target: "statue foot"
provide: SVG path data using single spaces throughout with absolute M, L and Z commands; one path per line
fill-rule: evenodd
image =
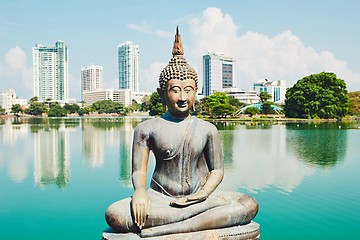
M 143 229 L 141 231 L 139 235 L 143 238 L 148 237 L 153 237 L 171 234 L 184 232 L 183 229 L 181 229 L 181 227 L 180 223 L 174 223 L 172 224 L 159 226 Z M 189 232 L 187 231 L 186 231 L 185 232 Z

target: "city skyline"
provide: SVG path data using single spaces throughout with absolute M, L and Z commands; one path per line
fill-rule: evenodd
M 118 88 L 117 45 L 127 41 L 136 42 L 141 50 L 141 67 L 139 75 L 139 90 L 155 91 L 158 84 L 158 77 L 161 70 L 168 62 L 171 57 L 171 50 L 176 26 L 179 25 L 185 51 L 185 57 L 201 76 L 201 58 L 208 50 L 223 53 L 235 59 L 234 69 L 235 73 L 234 85 L 241 89 L 250 90 L 254 82 L 266 78 L 271 81 L 285 80 L 289 88 L 299 79 L 305 76 L 323 71 L 330 71 L 336 73 L 338 77 L 344 79 L 349 91 L 360 90 L 360 31 L 356 25 L 360 20 L 357 10 L 360 6 L 359 1 L 349 1 L 344 2 L 319 0 L 315 2 L 307 0 L 293 3 L 283 0 L 274 2 L 258 0 L 252 1 L 229 1 L 220 3 L 216 1 L 185 1 L 175 8 L 173 2 L 161 1 L 148 2 L 143 0 L 129 1 L 93 0 L 90 5 L 82 1 L 66 1 L 60 5 L 51 2 L 15 0 L 0 2 L 0 29 L 0 91 L 15 89 L 18 98 L 32 98 L 32 48 L 36 43 L 50 44 L 63 39 L 69 48 L 69 97 L 81 100 L 81 83 L 80 68 L 95 63 L 104 67 L 104 88 Z M 57 8 L 57 11 L 45 11 L 45 8 Z M 43 14 L 36 14 L 37 10 Z

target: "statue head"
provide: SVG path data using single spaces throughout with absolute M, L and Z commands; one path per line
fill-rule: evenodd
M 170 112 L 176 114 L 176 112 L 188 110 L 189 107 L 192 108 L 195 100 L 198 82 L 198 77 L 196 71 L 188 64 L 183 56 L 184 52 L 178 28 L 177 26 L 176 33 L 172 52 L 173 56 L 168 63 L 161 72 L 159 78 L 159 88 L 157 89 L 163 103 L 163 107 L 167 106 Z M 179 88 L 174 90 L 179 91 L 184 91 L 192 94 L 188 96 L 181 96 L 182 99 L 175 103 L 176 99 L 171 99 L 173 91 L 172 87 Z M 189 91 L 189 86 L 184 85 L 192 85 L 193 90 Z M 182 86 L 176 86 L 175 82 Z M 189 97 L 192 98 L 190 102 Z M 185 89 L 180 89 L 182 87 Z

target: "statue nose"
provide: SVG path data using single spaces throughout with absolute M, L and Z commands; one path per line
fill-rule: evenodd
M 186 93 L 185 95 L 182 91 L 180 94 L 179 100 L 184 101 L 186 101 Z

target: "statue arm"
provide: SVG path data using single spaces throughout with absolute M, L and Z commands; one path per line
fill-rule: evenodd
M 134 132 L 134 136 L 132 154 L 132 177 L 134 190 L 134 194 L 132 198 L 132 210 L 134 218 L 134 221 L 141 230 L 145 224 L 146 218 L 150 211 L 151 207 L 151 203 L 150 198 L 146 190 L 146 174 L 148 165 L 149 153 L 150 149 L 147 145 L 148 136 L 141 131 L 142 130 L 137 128 Z
M 223 178 L 224 174 L 223 163 L 223 157 L 220 139 L 216 128 L 211 124 L 211 130 L 207 140 L 207 143 L 204 149 L 204 153 L 207 164 L 210 172 L 207 178 L 205 183 L 197 192 L 186 197 L 175 200 L 172 204 L 173 205 L 185 206 L 200 202 L 204 200 L 209 197 L 212 192 L 216 189 L 221 182 Z

